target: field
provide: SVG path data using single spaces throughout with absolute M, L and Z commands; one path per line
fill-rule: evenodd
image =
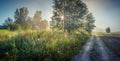
M 84 44 L 88 38 L 89 37 L 89 33 L 81 31 L 77 32 L 79 31 L 77 31 L 70 34 L 68 33 L 53 31 L 55 32 L 51 31 L 39 31 L 33 30 L 35 31 L 30 30 L 20 31 L 13 31 L 15 32 L 6 30 L 0 30 L 0 61 L 70 61 L 73 56 L 79 53 L 79 52 Z
M 120 33 L 118 31 L 117 33 L 105 34 L 105 33 L 100 35 L 100 37 L 110 49 L 120 57 Z

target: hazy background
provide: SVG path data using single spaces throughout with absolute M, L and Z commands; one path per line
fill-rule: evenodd
M 97 28 L 96 30 L 99 31 L 104 31 L 104 29 L 108 26 L 110 26 L 112 31 L 120 31 L 120 0 L 83 0 L 87 5 L 89 9 L 93 14 L 96 20 L 96 23 L 95 24 Z
M 95 23 L 96 27 L 95 31 L 104 31 L 105 28 L 109 26 L 110 28 L 111 26 L 111 30 L 115 32 L 116 31 L 120 31 L 120 23 L 119 25 L 120 21 L 120 0 L 83 0 L 87 5 L 89 9 L 90 12 L 92 12 L 94 17 L 95 17 L 96 21 Z M 34 14 L 36 10 L 41 10 L 42 12 L 42 19 L 47 19 L 49 22 L 51 19 L 52 13 L 52 9 L 53 1 L 51 0 L 0 0 L 0 24 L 4 22 L 4 20 L 8 18 L 9 17 L 13 18 L 14 20 L 14 13 L 17 8 L 19 8 L 24 7 L 22 6 L 28 7 L 29 11 L 29 15 L 31 18 Z

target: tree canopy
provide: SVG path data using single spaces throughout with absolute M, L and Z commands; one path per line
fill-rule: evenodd
M 77 30 L 81 28 L 87 27 L 86 30 L 91 31 L 94 27 L 94 21 L 95 21 L 92 15 L 89 11 L 85 3 L 84 3 L 80 0 L 53 0 L 54 2 L 54 4 L 53 8 L 54 10 L 53 12 L 54 16 L 53 14 L 51 24 L 52 28 L 54 28 L 62 30 L 69 32 L 71 32 L 73 30 Z M 85 25 L 84 21 L 85 17 L 88 23 L 87 22 L 87 26 L 83 26 Z
M 106 30 L 107 33 L 110 33 L 111 31 L 110 27 L 107 27 Z
M 26 24 L 28 23 L 26 23 L 28 16 L 28 12 L 29 14 L 28 9 L 27 7 L 23 7 L 19 9 L 16 9 L 14 17 L 15 19 L 15 23 L 16 23 L 20 24 L 23 28 L 24 30 L 26 28 Z

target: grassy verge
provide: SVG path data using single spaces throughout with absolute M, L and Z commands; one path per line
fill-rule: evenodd
M 112 51 L 120 57 L 120 53 L 117 48 L 112 46 L 109 41 L 110 41 L 112 40 L 104 37 L 106 36 L 100 36 L 100 37 L 108 48 L 110 48 L 111 52 Z
M 0 39 L 1 40 L 3 41 L 0 41 L 0 60 L 3 61 L 70 61 L 72 57 L 78 53 L 81 48 L 88 38 L 89 34 L 90 33 L 84 32 L 75 32 L 72 34 L 65 33 L 61 32 L 57 32 L 41 31 L 23 31 L 19 32 L 15 32 L 18 33 L 14 36 L 10 37 L 4 37 L 4 39 Z M 12 32 L 7 32 L 10 33 Z M 4 35 L 6 35 L 5 33 Z

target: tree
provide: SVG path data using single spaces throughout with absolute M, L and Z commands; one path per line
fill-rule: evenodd
M 50 22 L 50 27 L 53 31 L 55 26 L 55 21 L 53 20 L 51 21 Z
M 16 9 L 14 17 L 15 19 L 15 23 L 20 24 L 23 28 L 24 29 L 26 28 L 25 24 L 26 26 L 26 21 L 28 17 L 28 11 L 27 7 L 23 7 L 19 9 Z
M 21 30 L 21 25 L 16 23 L 13 23 L 9 25 L 8 28 L 9 30 L 13 31 L 17 30 Z
M 9 16 L 5 21 L 4 26 L 8 26 L 13 23 L 13 18 L 12 20 Z
M 40 24 L 42 20 L 41 13 L 41 11 L 36 11 L 33 17 L 33 29 L 40 30 Z
M 84 26 L 86 31 L 91 32 L 92 32 L 92 29 L 94 29 L 95 25 L 94 26 L 95 19 L 92 14 L 93 13 L 91 13 L 87 14 L 87 16 L 85 17 L 85 21 L 84 22 L 85 26 Z
M 33 24 L 32 19 L 31 17 L 28 17 L 26 22 L 26 26 L 25 29 L 32 29 Z
M 47 30 L 48 28 L 48 21 L 44 19 L 44 21 L 43 19 L 40 23 L 40 30 Z
M 52 17 L 52 21 L 51 21 L 53 29 L 54 28 L 55 28 L 66 31 L 71 32 L 72 30 L 76 30 L 82 28 L 83 28 L 84 23 L 83 22 L 83 18 L 86 17 L 86 16 L 89 12 L 87 6 L 80 0 L 54 0 L 54 4 L 53 9 L 54 9 L 53 13 L 54 15 Z
M 20 30 L 21 28 L 20 24 L 18 24 L 14 23 L 12 19 L 9 17 L 7 17 L 9 18 L 5 20 L 4 26 L 6 26 L 8 30 L 14 31 L 15 30 Z
M 32 28 L 36 30 L 46 30 L 48 28 L 48 24 L 47 20 L 42 20 L 41 12 L 42 13 L 41 11 L 36 11 L 33 17 L 33 18 L 32 22 L 33 26 Z
M 107 33 L 110 33 L 111 31 L 110 27 L 107 27 L 106 30 Z

